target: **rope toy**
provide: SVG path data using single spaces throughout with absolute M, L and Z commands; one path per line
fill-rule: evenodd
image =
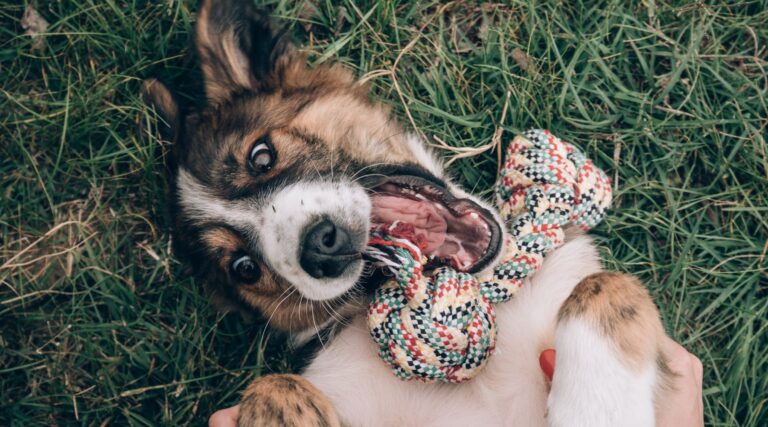
M 600 222 L 610 204 L 611 190 L 609 178 L 576 148 L 543 130 L 531 130 L 511 141 L 496 187 L 497 206 L 505 222 L 510 224 L 510 232 L 505 241 L 506 252 L 497 266 L 487 277 L 478 277 L 447 267 L 441 267 L 428 274 L 423 269 L 427 259 L 422 252 L 424 246 L 410 224 L 397 222 L 372 230 L 367 253 L 389 271 L 393 277 L 377 290 L 368 311 L 368 325 L 372 336 L 379 347 L 379 355 L 399 378 L 458 383 L 470 379 L 479 373 L 494 350 L 496 335 L 494 304 L 507 301 L 523 286 L 524 280 L 541 268 L 544 256 L 564 243 L 564 227 L 573 224 L 586 231 Z

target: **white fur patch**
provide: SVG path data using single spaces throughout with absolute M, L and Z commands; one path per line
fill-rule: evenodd
M 196 223 L 213 222 L 224 222 L 247 232 L 266 262 L 273 270 L 298 289 L 303 296 L 312 300 L 324 300 L 336 298 L 351 289 L 359 279 L 363 268 L 363 262 L 359 261 L 349 267 L 341 277 L 317 279 L 307 274 L 299 264 L 302 234 L 307 225 L 321 218 L 326 218 L 354 233 L 368 233 L 371 208 L 370 200 L 363 188 L 356 184 L 341 182 L 299 182 L 280 189 L 264 200 L 245 199 L 236 201 L 224 200 L 214 195 L 188 171 L 179 169 L 178 180 L 180 203 L 186 214 Z
M 406 142 L 410 150 L 413 154 L 415 163 L 420 165 L 439 178 L 444 178 L 444 168 L 442 163 L 434 153 L 434 152 L 425 146 L 425 145 L 417 135 L 413 134 L 409 134 L 406 138 Z
M 259 234 L 262 253 L 273 269 L 294 286 L 306 297 L 312 300 L 325 300 L 335 298 L 342 295 L 354 286 L 361 274 L 364 262 L 359 261 L 347 268 L 342 276 L 334 278 L 314 278 L 304 271 L 299 262 L 302 234 L 306 226 L 322 217 L 328 219 L 354 233 L 362 233 L 367 236 L 370 225 L 371 201 L 362 187 L 350 183 L 314 182 L 300 182 L 286 187 L 276 192 L 264 214 L 264 222 Z
M 605 427 L 614 426 L 643 427 L 656 425 L 653 401 L 656 382 L 656 367 L 652 363 L 639 374 L 631 371 L 621 359 L 622 355 L 611 341 L 596 331 L 595 325 L 588 325 L 583 319 L 572 319 L 558 326 L 556 334 L 556 369 L 548 403 L 548 418 L 550 426 L 589 427 Z
M 177 178 L 177 183 L 181 206 L 189 218 L 198 224 L 212 221 L 226 223 L 236 227 L 248 230 L 258 230 L 261 224 L 263 204 L 250 200 L 233 201 L 221 199 L 215 195 L 202 183 L 187 170 L 180 167 Z

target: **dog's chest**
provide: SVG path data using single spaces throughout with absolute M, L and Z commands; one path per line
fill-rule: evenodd
M 538 365 L 538 356 L 543 349 L 551 347 L 558 308 L 583 277 L 601 270 L 596 250 L 587 236 L 577 236 L 550 255 L 542 268 L 511 301 L 496 307 L 499 333 L 496 350 L 484 371 L 472 380 L 461 384 L 428 384 L 399 380 L 379 358 L 363 318 L 358 318 L 321 351 L 305 372 L 305 376 L 332 400 L 343 419 L 353 426 L 400 425 L 543 425 L 548 385 Z

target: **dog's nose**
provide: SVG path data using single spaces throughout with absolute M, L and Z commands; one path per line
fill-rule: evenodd
M 303 237 L 303 242 L 300 257 L 300 264 L 305 271 L 313 277 L 318 278 L 328 277 L 333 278 L 340 276 L 349 265 L 361 256 L 354 245 L 349 231 L 327 219 L 325 219 L 307 229 Z

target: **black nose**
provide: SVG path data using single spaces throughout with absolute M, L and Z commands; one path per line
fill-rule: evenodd
M 300 264 L 305 271 L 313 277 L 318 278 L 328 277 L 332 278 L 340 276 L 349 265 L 360 256 L 348 231 L 329 220 L 325 219 L 307 229 L 304 235 L 302 248 L 300 256 Z

